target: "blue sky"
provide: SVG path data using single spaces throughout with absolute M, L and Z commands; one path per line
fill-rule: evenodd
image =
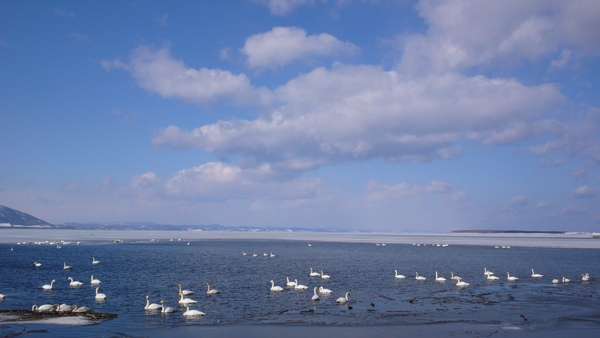
M 221 2 L 217 1 L 4 1 L 0 6 L 0 203 L 57 224 L 67 222 L 145 221 L 172 224 L 218 224 L 233 226 L 329 227 L 382 231 L 449 231 L 457 229 L 498 229 L 598 231 L 600 223 L 600 97 L 599 93 L 600 5 L 595 1 L 485 1 L 250 0 Z

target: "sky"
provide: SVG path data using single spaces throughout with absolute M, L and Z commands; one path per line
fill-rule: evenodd
M 594 0 L 548 1 L 494 0 L 328 0 L 134 1 L 31 1 L 0 1 L 0 203 L 57 225 L 66 222 L 147 222 L 188 225 L 217 224 L 228 226 L 335 228 L 348 230 L 445 232 L 462 229 L 600 231 L 600 3 Z

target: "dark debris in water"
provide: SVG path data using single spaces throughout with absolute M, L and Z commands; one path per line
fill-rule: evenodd
M 4 316 L 8 316 L 10 321 L 31 321 L 65 317 L 82 317 L 93 322 L 98 322 L 118 317 L 118 314 L 108 313 L 101 313 L 92 311 L 79 313 L 73 312 L 40 312 L 28 310 L 0 310 L 0 315 Z M 0 323 L 3 321 L 1 316 L 0 318 Z

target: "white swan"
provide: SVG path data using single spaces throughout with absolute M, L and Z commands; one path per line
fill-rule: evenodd
M 243 251 L 242 254 L 244 256 L 248 255 L 247 254 L 247 253 Z
M 349 299 L 349 297 L 348 297 L 350 293 L 351 292 L 346 292 L 345 297 L 341 297 L 336 300 L 336 303 L 343 304 L 344 304 L 348 303 Z
M 107 296 L 103 293 L 99 293 L 99 287 L 96 287 L 96 292 L 95 299 L 98 300 L 103 300 L 107 298 Z
M 0 299 L 5 299 L 6 296 L 4 294 L 0 294 Z
M 322 279 L 330 279 L 330 275 L 325 274 L 324 275 L 323 270 L 321 270 L 321 274 L 320 274 Z
M 50 284 L 43 285 L 42 288 L 42 289 L 47 290 L 52 290 L 53 288 L 53 284 L 57 282 L 54 280 L 52 280 Z
M 436 270 L 436 276 L 435 281 L 438 282 L 445 282 L 446 280 L 447 279 L 443 277 L 439 277 L 438 274 L 438 273 Z
M 560 280 L 558 279 L 554 279 L 553 278 L 552 283 L 556 284 L 560 283 Z
M 589 273 L 585 273 L 587 274 L 582 274 L 581 276 L 582 281 L 588 281 L 590 280 L 590 276 Z
M 530 269 L 532 270 L 532 274 L 531 277 L 536 278 L 540 278 L 544 276 L 542 274 L 538 274 L 534 272 L 534 269 Z
M 398 274 L 397 270 L 394 270 L 395 274 L 395 278 L 399 279 L 403 279 L 407 277 L 406 276 L 399 274 Z
M 182 290 L 182 288 L 181 284 L 178 284 L 179 289 L 178 293 L 184 295 L 190 295 L 194 294 L 194 292 L 189 290 Z
M 72 267 L 73 266 L 69 266 L 65 263 L 67 262 L 64 262 L 63 267 L 63 269 L 67 270 L 65 269 L 71 269 Z
M 161 313 L 170 313 L 174 311 L 172 307 L 166 307 L 165 308 L 164 303 L 161 299 L 160 303 L 161 305 Z
M 35 267 L 40 267 L 43 265 L 41 263 L 35 262 L 33 263 Z
M 44 304 L 44 305 L 37 306 L 39 305 L 33 305 L 31 311 L 36 312 L 47 312 L 53 310 L 57 307 L 57 304 L 51 305 L 53 304 Z
M 464 287 L 470 285 L 470 283 L 464 282 L 463 282 L 461 277 L 458 277 L 457 282 L 456 286 L 457 285 L 459 287 Z
M 276 255 L 271 252 L 270 253 L 270 257 L 276 257 Z
M 416 272 L 416 276 L 415 278 L 416 280 L 420 280 L 421 281 L 426 280 L 426 277 L 420 276 L 419 277 L 418 272 Z
M 253 257 L 257 257 L 259 255 L 255 253 L 252 254 Z
M 189 298 L 184 298 L 184 295 L 182 294 L 178 294 L 180 295 L 179 304 L 185 304 L 183 305 L 190 304 L 194 304 L 198 302 L 194 300 Z
M 486 278 L 486 279 L 491 280 L 499 280 L 500 278 L 496 276 L 490 275 L 489 274 Z
M 316 287 L 314 287 L 314 294 L 311 299 L 314 301 L 316 301 L 320 300 L 320 298 L 317 293 L 318 288 Z
M 101 284 L 101 281 L 97 279 L 94 278 L 94 275 L 91 275 L 91 280 L 90 284 L 92 285 L 96 285 Z
M 294 281 L 290 281 L 289 278 L 290 277 L 286 277 L 287 282 L 286 285 L 286 286 L 290 287 L 294 287 L 298 284 Z
M 312 277 L 317 277 L 321 275 L 322 274 L 320 274 L 317 272 L 313 272 L 313 268 L 310 268 L 310 271 L 309 276 Z
M 280 291 L 284 291 L 284 289 L 280 286 L 276 286 L 274 285 L 274 281 L 272 280 L 270 281 L 271 285 L 270 291 L 278 292 Z
M 93 256 L 92 259 L 92 264 L 98 264 L 102 262 L 97 260 L 96 260 Z
M 563 277 L 562 278 L 562 282 L 565 283 L 569 283 L 570 281 L 570 279 Z
M 324 288 L 322 285 L 320 288 L 319 286 L 319 293 L 325 294 L 329 294 L 332 293 L 332 290 Z
M 73 278 L 69 277 L 68 276 L 68 280 L 70 280 L 70 284 L 68 284 L 72 287 L 77 287 L 83 285 L 83 283 L 78 281 L 74 281 Z
M 89 312 L 93 310 L 92 308 L 88 307 L 77 307 L 77 305 L 72 305 L 75 307 L 73 311 L 72 312 L 76 313 L 80 313 Z
M 297 289 L 301 290 L 308 289 L 308 287 L 304 285 L 299 284 L 297 280 L 298 279 L 295 279 L 296 285 L 295 284 L 294 288 Z
M 263 252 L 263 256 L 266 257 L 269 255 L 265 252 Z
M 77 306 L 75 305 L 68 305 L 63 303 L 63 304 L 58 305 L 56 309 L 57 312 L 71 312 L 76 309 Z
M 162 308 L 163 307 L 159 304 L 153 303 L 151 304 L 149 299 L 149 295 L 147 295 L 146 298 L 146 306 L 143 308 L 146 310 L 157 310 Z
M 451 279 L 456 280 L 462 279 L 461 278 L 461 277 L 454 275 L 452 271 L 451 273 Z
M 219 294 L 220 292 L 219 290 L 213 289 L 210 288 L 210 283 L 206 283 L 208 290 L 207 288 L 207 293 L 208 295 L 215 294 Z
M 484 267 L 484 274 L 488 276 L 493 275 L 494 273 L 488 270 L 486 270 L 488 269 Z
M 507 280 L 510 281 L 514 281 L 519 280 L 519 278 L 514 276 L 510 276 L 509 272 L 507 272 Z
M 185 316 L 200 316 L 206 314 L 202 312 L 197 310 L 190 310 L 188 305 L 187 307 L 186 305 L 186 311 L 182 314 Z

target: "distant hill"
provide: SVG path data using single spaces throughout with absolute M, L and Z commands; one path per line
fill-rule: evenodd
M 499 233 L 529 233 L 550 234 L 564 234 L 567 232 L 563 231 L 540 231 L 518 230 L 454 230 L 450 232 L 453 233 L 480 233 L 484 234 Z
M 53 228 L 54 225 L 35 217 L 17 210 L 1 205 L 0 206 L 0 224 L 9 224 L 13 227 L 33 227 L 37 228 L 41 227 L 48 228 Z

